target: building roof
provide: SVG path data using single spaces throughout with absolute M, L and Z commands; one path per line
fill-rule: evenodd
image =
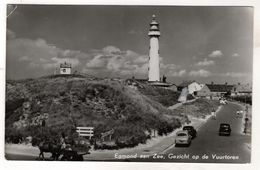
M 71 64 L 70 63 L 66 63 L 66 62 L 62 64 L 60 64 L 60 68 L 71 68 Z
M 177 86 L 179 87 L 186 87 L 195 82 L 197 81 L 185 81 L 183 82 L 182 83 Z
M 220 84 L 206 84 L 210 91 L 213 92 L 228 92 L 232 90 L 233 86 L 234 85 Z
M 250 92 L 248 93 L 252 92 L 252 87 L 248 84 L 237 84 L 239 85 L 234 85 L 233 91 L 238 92 L 245 93 L 247 93 Z
M 210 91 L 210 90 L 207 85 L 203 84 L 203 85 L 199 91 L 197 92 L 206 90 Z

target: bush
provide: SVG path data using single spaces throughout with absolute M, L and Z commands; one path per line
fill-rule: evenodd
M 32 139 L 32 146 L 38 146 L 40 144 L 41 140 L 40 138 L 34 137 Z
M 115 143 L 105 143 L 107 142 L 103 143 L 104 142 L 100 143 L 96 143 L 94 146 L 95 151 L 96 150 L 99 149 L 103 150 L 106 149 L 110 150 L 119 149 L 119 146 Z
M 132 147 L 136 146 L 140 143 L 145 143 L 147 139 L 147 137 L 142 128 L 135 124 L 128 124 L 130 123 L 126 124 L 116 127 L 115 128 L 114 138 L 116 139 L 116 145 L 120 148 L 128 147 Z
M 158 135 L 160 136 L 167 135 L 168 131 L 168 129 L 171 129 L 169 127 L 171 126 L 167 124 L 169 123 L 165 122 L 161 122 L 158 127 Z
M 6 119 L 7 119 L 13 114 L 15 110 L 22 106 L 24 101 L 26 100 L 24 99 L 16 99 L 18 100 L 14 100 L 10 101 L 11 100 L 6 101 Z
M 24 137 L 21 132 L 11 128 L 7 128 L 5 134 L 5 142 L 10 143 L 12 143 L 17 144 L 22 142 L 23 141 L 23 137 Z
M 232 97 L 232 99 L 240 102 L 245 103 L 252 105 L 252 97 L 250 96 L 235 96 L 237 97 Z
M 171 90 L 169 89 L 165 89 L 156 87 L 148 86 L 150 85 L 145 85 L 144 84 L 145 88 L 138 88 L 138 89 L 141 93 L 155 101 L 159 102 L 161 104 L 166 107 L 172 106 L 173 105 L 177 103 L 178 103 L 178 98 L 180 94 L 180 92 Z

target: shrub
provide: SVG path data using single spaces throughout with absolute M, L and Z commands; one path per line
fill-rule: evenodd
M 34 137 L 32 139 L 32 146 L 38 146 L 40 144 L 41 140 L 40 138 Z
M 150 85 L 144 85 L 144 84 L 142 85 L 146 88 L 138 88 L 138 89 L 141 93 L 155 101 L 156 101 L 162 104 L 163 106 L 168 107 L 173 105 L 177 103 L 178 103 L 178 98 L 180 94 L 180 92 L 171 90 L 169 89 L 164 89 L 156 87 L 148 86 Z
M 6 130 L 5 137 L 5 142 L 10 143 L 12 143 L 17 144 L 22 142 L 23 140 L 23 136 L 21 132 L 17 130 L 11 128 L 7 128 Z
M 145 143 L 147 139 L 147 137 L 143 130 L 138 125 L 130 124 L 126 124 L 116 127 L 115 128 L 114 138 L 116 139 L 116 145 L 120 148 L 129 147 L 133 147 L 139 144 L 140 143 Z
M 15 110 L 22 106 L 24 101 L 26 100 L 24 99 L 20 98 L 22 99 L 11 100 L 10 102 L 10 100 L 6 101 L 6 119 L 7 119 L 12 115 Z

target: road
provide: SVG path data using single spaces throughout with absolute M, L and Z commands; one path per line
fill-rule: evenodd
M 202 126 L 198 130 L 197 137 L 192 140 L 192 144 L 188 147 L 176 147 L 173 145 L 168 148 L 168 149 L 157 155 L 153 155 L 145 158 L 141 158 L 124 160 L 118 160 L 112 159 L 106 161 L 126 161 L 159 162 L 195 162 L 200 163 L 204 162 L 209 163 L 249 163 L 251 158 L 250 150 L 245 143 L 251 143 L 251 137 L 247 135 L 242 134 L 242 118 L 236 118 L 236 111 L 242 109 L 242 107 L 235 104 L 231 103 L 223 106 L 217 115 L 216 120 L 210 119 Z M 232 129 L 231 136 L 218 136 L 219 123 L 229 123 Z M 6 154 L 6 158 L 10 160 L 35 160 L 35 157 L 29 156 Z
M 216 120 L 210 119 L 198 130 L 197 137 L 192 140 L 192 144 L 188 147 L 178 147 L 172 146 L 161 154 L 150 156 L 149 159 L 139 159 L 134 161 L 151 161 L 182 162 L 191 162 L 204 163 L 202 162 L 211 163 L 249 163 L 251 158 L 250 150 L 245 143 L 251 143 L 251 137 L 247 135 L 242 134 L 242 118 L 236 118 L 236 112 L 238 109 L 242 109 L 242 107 L 235 104 L 231 103 L 226 105 L 221 109 L 217 115 Z M 231 136 L 218 136 L 219 123 L 229 123 L 232 129 Z

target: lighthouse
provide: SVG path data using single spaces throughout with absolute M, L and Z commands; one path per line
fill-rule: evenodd
M 150 38 L 149 55 L 149 70 L 148 80 L 149 82 L 153 82 L 160 81 L 160 75 L 159 70 L 160 72 L 159 63 L 159 36 L 160 38 L 159 24 L 156 20 L 155 17 L 157 16 L 153 15 L 152 18 L 153 16 L 151 23 L 150 22 L 150 27 L 148 35 Z

